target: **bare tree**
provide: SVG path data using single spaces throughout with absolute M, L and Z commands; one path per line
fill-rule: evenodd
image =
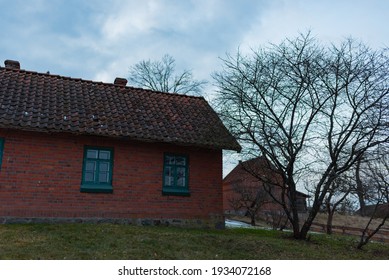
M 175 60 L 171 55 L 165 54 L 160 61 L 144 60 L 130 67 L 130 72 L 129 81 L 133 83 L 134 86 L 140 87 L 157 91 L 175 93 L 201 95 L 204 86 L 207 82 L 203 80 L 196 80 L 194 79 L 191 71 L 185 70 L 179 74 L 175 74 L 175 69 L 176 67 Z
M 283 195 L 279 201 L 292 225 L 294 237 L 300 239 L 306 239 L 309 229 L 319 210 L 335 179 L 350 169 L 365 151 L 388 139 L 379 133 L 382 125 L 382 117 L 388 108 L 382 105 L 384 99 L 388 97 L 389 63 L 386 50 L 374 51 L 362 44 L 350 39 L 337 46 L 324 47 L 308 33 L 301 35 L 294 39 L 287 39 L 282 43 L 252 52 L 251 56 L 246 56 L 239 52 L 234 56 L 229 55 L 223 60 L 224 69 L 213 76 L 219 88 L 219 94 L 216 105 L 221 116 L 229 128 L 251 154 L 262 154 L 279 170 L 282 180 Z M 300 221 L 296 202 L 298 183 L 306 178 L 314 185 L 312 190 L 313 202 L 305 221 Z
M 389 218 L 389 156 L 386 151 L 382 151 L 378 150 L 378 155 L 367 163 L 368 167 L 363 174 L 363 178 L 370 187 L 375 190 L 373 210 L 370 214 L 370 218 L 363 231 L 360 238 L 357 248 L 360 249 L 368 243 L 372 238 L 382 227 Z M 375 228 L 371 228 L 371 224 L 373 220 L 380 217 L 382 221 Z

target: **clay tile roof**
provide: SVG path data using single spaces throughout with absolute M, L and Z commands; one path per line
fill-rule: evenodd
M 246 181 L 258 181 L 258 178 L 251 174 L 256 174 L 259 176 L 270 177 L 268 178 L 277 176 L 277 171 L 275 167 L 263 156 L 258 156 L 260 157 L 253 158 L 246 161 L 240 162 L 238 164 L 229 174 L 227 174 L 223 181 L 225 183 L 236 183 Z
M 152 142 L 161 142 L 219 149 L 226 149 L 240 151 L 241 147 L 235 139 L 224 126 L 217 115 L 204 98 L 158 92 L 125 86 L 39 73 L 12 68 L 7 68 L 0 67 L 0 128 L 8 128 L 31 131 L 48 132 L 66 132 L 70 133 L 124 138 L 134 140 Z

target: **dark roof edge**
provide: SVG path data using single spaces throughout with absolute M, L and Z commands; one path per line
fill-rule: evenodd
M 225 145 L 205 144 L 200 144 L 178 141 L 164 141 L 160 139 L 145 138 L 139 137 L 135 137 L 119 135 L 113 135 L 85 132 L 66 130 L 52 130 L 54 129 L 46 130 L 41 128 L 25 127 L 17 126 L 13 125 L 9 125 L 6 127 L 1 127 L 0 125 L 0 130 L 10 130 L 35 133 L 58 134 L 65 134 L 79 136 L 87 136 L 102 137 L 110 139 L 125 140 L 146 143 L 158 143 L 165 144 L 176 145 L 184 147 L 193 147 L 212 150 L 232 150 L 236 151 L 233 147 L 229 147 Z

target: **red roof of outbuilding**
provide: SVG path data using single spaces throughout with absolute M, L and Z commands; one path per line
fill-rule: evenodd
M 267 178 L 270 180 L 275 180 L 275 177 L 279 175 L 275 167 L 264 157 L 260 156 L 261 157 L 253 158 L 243 162 L 239 162 L 231 172 L 227 174 L 223 181 L 225 183 L 240 183 L 249 181 L 258 182 L 260 178 Z
M 31 131 L 48 132 L 64 132 L 112 137 L 120 137 L 140 141 L 174 143 L 180 145 L 187 145 L 219 149 L 227 149 L 240 151 L 241 147 L 236 140 L 225 127 L 217 115 L 204 98 L 175 94 L 158 92 L 125 86 L 85 80 L 9 68 L 0 67 L 0 128 L 8 128 Z

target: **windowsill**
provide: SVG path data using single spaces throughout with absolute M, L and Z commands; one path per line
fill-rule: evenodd
M 176 196 L 190 196 L 190 193 L 188 189 L 169 188 L 168 188 L 163 188 L 162 192 L 162 196 L 163 195 L 169 196 L 167 195 Z
M 82 186 L 81 184 L 80 192 L 89 193 L 113 193 L 113 189 L 111 185 L 99 185 L 87 184 L 83 184 Z

